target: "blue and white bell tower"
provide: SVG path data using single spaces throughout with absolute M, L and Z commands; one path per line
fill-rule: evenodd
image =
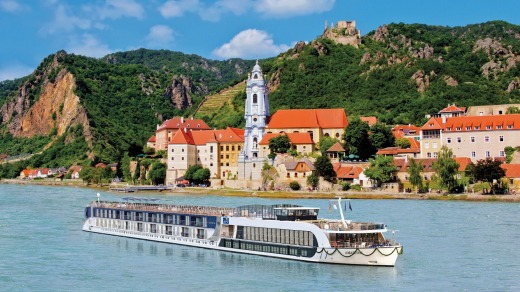
M 245 107 L 245 119 L 246 121 L 244 137 L 244 147 L 238 158 L 239 164 L 238 171 L 240 179 L 256 179 L 260 178 L 262 163 L 266 157 L 259 157 L 259 144 L 263 137 L 269 116 L 269 110 L 267 82 L 257 61 L 252 71 L 248 76 L 246 91 L 247 97 Z

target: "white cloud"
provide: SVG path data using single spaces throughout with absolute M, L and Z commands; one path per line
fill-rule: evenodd
M 14 0 L 1 0 L 0 3 L 0 9 L 11 13 L 15 13 L 26 9 L 28 8 L 26 6 L 21 4 Z
M 289 49 L 290 47 L 284 44 L 278 45 L 274 44 L 272 37 L 267 32 L 254 29 L 247 29 L 234 36 L 230 42 L 223 45 L 212 52 L 215 56 L 222 58 L 256 58 L 271 57 Z
M 335 4 L 335 0 L 259 0 L 255 2 L 255 10 L 260 13 L 267 17 L 286 17 L 306 15 L 315 13 L 319 13 L 331 10 Z
M 72 38 L 70 42 L 71 44 L 66 50 L 67 52 L 86 56 L 98 58 L 102 57 L 113 52 L 113 50 L 110 50 L 106 44 L 102 44 L 95 36 L 91 34 L 85 33 L 79 38 Z
M 200 18 L 206 21 L 219 21 L 224 13 L 231 13 L 238 15 L 245 13 L 249 9 L 251 2 L 248 0 L 221 0 L 217 1 L 211 5 L 204 4 L 198 0 L 170 0 L 162 5 L 159 9 L 162 16 L 166 18 L 180 17 L 187 13 L 194 13 L 198 14 Z
M 163 4 L 159 9 L 162 16 L 166 18 L 178 17 L 182 16 L 187 12 L 195 12 L 199 11 L 202 7 L 198 0 L 180 0 L 178 1 L 174 0 L 170 0 Z
M 117 19 L 123 17 L 133 17 L 139 19 L 143 19 L 145 12 L 143 6 L 134 0 L 107 0 L 105 4 L 99 10 L 99 17 L 102 19 L 110 18 L 113 19 Z
M 91 20 L 74 16 L 65 6 L 59 5 L 56 9 L 53 22 L 43 26 L 39 31 L 44 35 L 67 32 L 73 31 L 76 28 L 84 29 L 89 29 L 91 26 Z
M 156 25 L 152 27 L 151 27 L 146 39 L 148 41 L 148 45 L 153 47 L 167 45 L 171 43 L 174 39 L 174 31 L 169 27 L 165 25 Z
M 28 67 L 29 66 L 17 65 L 13 65 L 15 66 L 10 66 L 2 68 L 0 68 L 0 81 L 9 80 L 13 80 L 17 78 L 23 77 L 28 75 L 34 71 L 34 68 Z

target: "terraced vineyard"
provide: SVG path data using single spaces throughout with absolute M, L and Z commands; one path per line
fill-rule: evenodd
M 246 83 L 244 82 L 240 82 L 234 86 L 223 90 L 216 94 L 212 95 L 206 97 L 204 101 L 200 104 L 195 113 L 195 116 L 200 118 L 205 115 L 210 116 L 215 113 L 219 111 L 222 107 L 226 106 L 231 107 L 231 102 L 234 96 L 239 93 L 245 91 Z

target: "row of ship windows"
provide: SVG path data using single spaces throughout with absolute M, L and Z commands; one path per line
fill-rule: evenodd
M 280 246 L 265 244 L 246 243 L 232 240 L 225 239 L 224 246 L 228 248 L 247 250 L 262 252 L 278 254 L 298 256 L 306 257 L 311 256 L 309 253 L 309 248 L 300 248 L 294 247 Z
M 203 217 L 186 215 L 180 215 L 166 214 L 146 212 L 126 211 L 115 210 L 105 209 L 95 209 L 94 213 L 96 217 L 100 218 L 104 218 L 126 220 L 170 224 L 185 225 L 189 226 L 206 227 L 208 226 L 208 221 L 207 217 Z
M 247 240 L 268 242 L 286 244 L 306 246 L 314 246 L 314 236 L 312 232 L 299 230 L 290 230 L 273 228 L 255 227 L 239 226 L 237 232 L 237 239 L 242 239 Z
M 438 152 L 428 152 L 426 153 L 428 158 L 437 158 L 438 156 Z M 487 158 L 491 158 L 491 151 L 486 150 L 483 155 Z M 504 150 L 500 150 L 498 154 L 499 157 L 505 157 L 505 152 Z M 473 158 L 477 157 L 477 153 L 476 151 L 472 151 L 469 156 Z

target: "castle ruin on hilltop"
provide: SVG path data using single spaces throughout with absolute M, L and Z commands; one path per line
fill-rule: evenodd
M 325 29 L 322 35 L 323 38 L 327 38 L 332 40 L 339 44 L 351 45 L 357 48 L 361 42 L 361 34 L 360 30 L 356 29 L 356 21 L 350 21 L 340 20 L 334 26 L 334 23 L 331 23 L 330 28 L 326 20 L 325 23 Z

